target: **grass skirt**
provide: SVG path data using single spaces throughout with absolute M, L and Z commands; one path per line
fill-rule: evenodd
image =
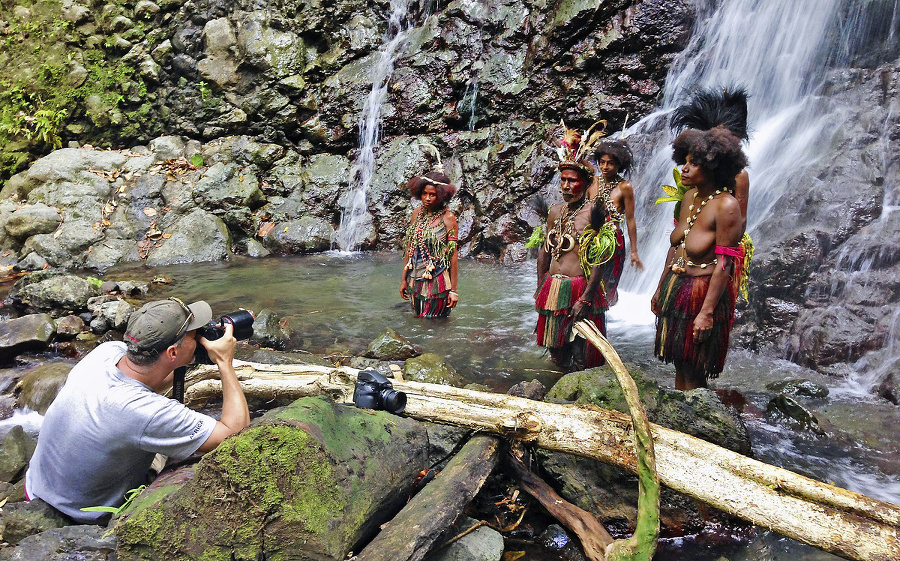
M 416 317 L 433 318 L 446 317 L 450 315 L 452 308 L 448 307 L 448 297 L 451 286 L 449 269 L 445 269 L 432 279 L 419 278 L 410 280 L 408 292 Z
M 657 325 L 654 354 L 665 363 L 680 362 L 688 364 L 699 374 L 704 374 L 707 379 L 716 378 L 724 367 L 734 315 L 737 292 L 735 283 L 729 283 L 715 307 L 713 313 L 713 325 L 707 341 L 697 344 L 693 337 L 693 322 L 701 309 L 709 287 L 711 276 L 700 276 L 696 277 L 676 274 L 670 271 L 663 280 L 659 301 L 660 313 L 657 318 Z
M 568 315 L 572 306 L 583 294 L 587 281 L 584 277 L 568 277 L 560 275 L 545 275 L 535 295 L 535 305 L 538 312 L 538 321 L 536 331 L 537 344 L 552 349 L 558 349 L 569 343 L 569 338 L 572 331 L 573 318 Z M 606 331 L 605 318 L 605 299 L 599 290 L 592 302 L 591 311 L 587 318 L 594 322 L 605 336 Z M 603 365 L 604 361 L 601 353 L 592 345 L 586 343 L 584 355 L 586 368 Z

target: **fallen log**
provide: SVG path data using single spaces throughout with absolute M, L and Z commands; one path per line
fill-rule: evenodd
M 432 482 L 416 495 L 357 556 L 355 561 L 419 561 L 431 550 L 441 533 L 452 524 L 463 510 L 473 499 L 498 462 L 499 439 L 489 435 L 478 435 L 469 440 Z
M 894 561 L 900 558 L 900 507 L 793 473 L 741 455 L 688 435 L 651 424 L 660 483 L 754 524 L 840 556 L 861 561 Z M 591 406 L 553 404 L 510 396 L 424 383 L 394 381 L 394 388 L 406 392 L 408 399 L 405 415 L 426 421 L 453 424 L 529 442 L 546 449 L 581 455 L 637 473 L 631 419 L 627 415 Z M 330 369 L 308 366 L 235 363 L 241 383 L 248 395 L 287 398 L 324 394 L 340 402 L 350 402 L 358 370 L 346 367 Z M 215 367 L 200 367 L 189 375 L 187 383 L 198 380 L 186 389 L 185 403 L 197 403 L 222 392 Z

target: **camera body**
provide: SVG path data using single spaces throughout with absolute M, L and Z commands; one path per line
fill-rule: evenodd
M 218 319 L 213 320 L 197 329 L 197 337 L 204 337 L 208 340 L 212 341 L 220 338 L 224 335 L 226 323 L 233 325 L 234 331 L 234 337 L 238 340 L 247 340 L 253 335 L 253 325 L 255 317 L 252 311 L 244 310 L 240 310 L 223 315 Z M 207 351 L 203 346 L 198 343 L 195 352 L 194 358 L 196 363 L 201 364 L 212 364 Z
M 358 407 L 377 410 L 384 410 L 394 414 L 402 413 L 405 409 L 407 401 L 406 393 L 394 389 L 390 381 L 383 375 L 372 369 L 359 371 L 357 380 L 354 387 L 353 402 Z

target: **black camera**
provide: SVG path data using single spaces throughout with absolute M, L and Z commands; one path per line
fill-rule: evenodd
M 359 372 L 354 388 L 353 401 L 357 407 L 379 410 L 384 410 L 394 414 L 402 413 L 405 409 L 407 401 L 406 395 L 403 391 L 394 390 L 391 383 L 386 377 L 374 370 L 368 369 Z
M 211 341 L 219 339 L 224 335 L 226 323 L 233 325 L 233 335 L 238 340 L 248 340 L 253 334 L 253 325 L 255 317 L 252 311 L 244 310 L 238 311 L 226 314 L 216 320 L 212 320 L 205 325 L 198 328 L 196 332 L 198 339 L 202 336 Z M 213 364 L 209 358 L 207 350 L 198 342 L 195 352 L 194 358 L 196 363 L 201 364 Z

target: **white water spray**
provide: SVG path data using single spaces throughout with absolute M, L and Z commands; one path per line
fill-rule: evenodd
M 394 65 L 406 36 L 406 18 L 408 10 L 409 0 L 391 0 L 390 6 L 391 10 L 382 48 L 377 62 L 372 69 L 372 88 L 365 102 L 359 123 L 360 136 L 358 157 L 351 170 L 353 183 L 345 201 L 339 227 L 335 235 L 335 241 L 339 249 L 346 251 L 354 251 L 359 247 L 367 230 L 371 229 L 372 218 L 367 208 L 368 202 L 368 192 L 374 172 L 375 162 L 375 149 L 380 137 L 380 126 L 381 108 L 387 97 L 387 88 L 394 69 Z

